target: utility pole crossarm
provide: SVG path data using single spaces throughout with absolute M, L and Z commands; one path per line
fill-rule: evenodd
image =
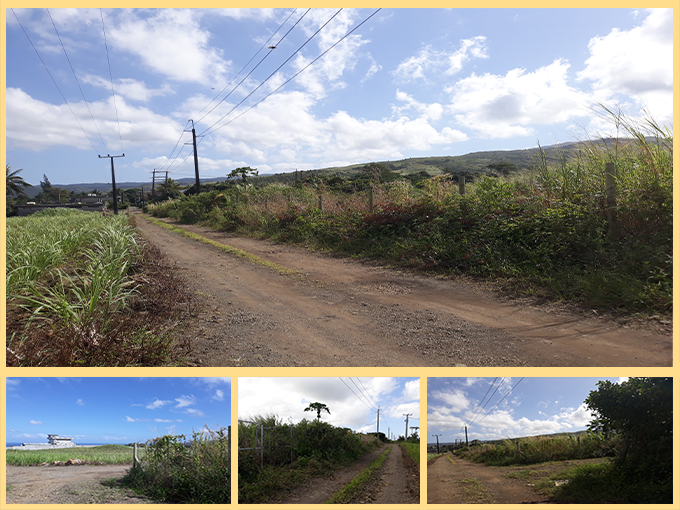
M 122 155 L 114 156 L 109 155 L 105 156 L 98 155 L 99 158 L 110 158 L 111 160 L 112 185 L 113 191 L 113 200 L 114 214 L 118 215 L 117 198 L 117 191 L 116 189 L 115 174 L 113 158 L 125 157 L 124 152 Z

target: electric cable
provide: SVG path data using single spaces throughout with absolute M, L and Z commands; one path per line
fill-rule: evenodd
M 118 126 L 119 136 L 121 147 L 121 153 L 124 153 L 123 146 L 122 137 L 116 102 L 115 94 L 112 77 L 111 67 L 105 30 L 103 14 L 103 10 L 104 9 L 100 8 L 100 13 L 101 19 L 107 58 L 109 72 L 114 106 L 116 114 L 116 118 Z
M 21 23 L 13 8 L 10 8 L 27 38 L 47 72 L 72 114 L 94 150 L 99 156 L 99 153 L 93 143 L 89 136 L 83 127 L 75 113 L 66 99 L 63 93 L 48 68 L 29 36 L 25 29 Z
M 240 102 L 214 123 L 206 129 L 207 130 L 200 134 L 203 136 L 211 133 L 229 124 L 231 121 L 228 122 L 223 126 L 212 131 L 210 131 L 214 126 L 220 122 L 230 114 L 251 96 L 270 79 L 289 61 L 300 51 L 331 21 L 342 11 L 342 7 L 311 36 L 272 73 L 264 80 Z M 292 77 L 294 78 L 300 73 L 298 72 Z M 282 87 L 278 87 L 274 92 L 278 91 Z M 263 100 L 270 96 L 272 94 L 268 94 Z M 253 108 L 251 107 L 243 113 L 245 113 Z M 253 105 L 255 106 L 261 102 L 261 101 Z M 312 63 L 318 59 L 318 56 Z M 288 83 L 289 80 L 283 83 Z M 304 71 L 308 66 L 303 69 Z M 238 119 L 242 114 L 237 117 Z
M 72 64 L 54 21 L 48 8 L 46 10 L 52 23 L 56 34 L 60 42 L 65 55 L 77 84 L 83 98 L 86 106 L 91 117 L 95 128 L 102 142 L 105 152 L 109 152 L 107 148 L 106 143 L 103 138 L 101 133 L 98 128 L 96 122 L 92 113 L 88 102 L 85 96 Z
M 210 110 L 204 115 L 194 122 L 198 123 L 213 111 L 233 93 L 260 65 L 294 28 L 295 28 L 311 9 L 307 9 L 307 10 L 279 41 L 271 47 L 270 45 L 270 50 L 256 65 L 231 91 Z M 248 62 L 220 92 L 211 102 L 199 112 L 199 114 L 224 92 L 235 79 L 245 70 L 252 60 L 256 57 L 288 20 L 297 9 L 294 9 L 288 17 Z

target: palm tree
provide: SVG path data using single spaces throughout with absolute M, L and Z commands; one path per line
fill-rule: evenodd
M 162 197 L 167 198 L 175 198 L 180 195 L 181 184 L 171 178 L 169 178 L 158 186 L 158 189 L 161 193 Z
M 317 412 L 317 420 L 320 420 L 321 412 L 321 411 L 325 411 L 329 414 L 331 414 L 329 409 L 325 404 L 317 402 L 313 403 L 311 403 L 308 407 L 304 409 L 304 412 L 312 411 L 313 412 Z
M 21 196 L 27 196 L 23 188 L 34 187 L 30 184 L 25 182 L 23 178 L 18 175 L 23 169 L 19 169 L 11 172 L 11 167 L 8 165 L 6 165 L 6 195 L 12 196 L 15 195 L 18 197 Z

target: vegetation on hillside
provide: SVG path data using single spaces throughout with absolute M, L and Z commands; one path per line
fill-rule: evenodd
M 564 157 L 553 164 L 539 147 L 533 171 L 493 177 L 486 174 L 468 186 L 464 195 L 459 194 L 458 177 L 445 174 L 424 178 L 414 184 L 383 165 L 366 165 L 361 173 L 351 178 L 337 176 L 300 179 L 294 186 L 272 185 L 261 187 L 231 183 L 212 190 L 151 206 L 147 210 L 154 215 L 191 223 L 201 222 L 216 229 L 269 238 L 359 257 L 379 258 L 391 264 L 453 275 L 462 274 L 491 278 L 516 292 L 575 301 L 592 308 L 670 316 L 672 305 L 672 133 L 649 120 L 644 126 L 620 116 L 614 121 L 633 137 L 609 143 L 583 142 L 573 158 Z M 614 163 L 617 171 L 616 237 L 609 232 L 605 163 Z
M 166 322 L 179 314 L 183 293 L 179 281 L 169 273 L 158 249 L 139 241 L 134 227 L 126 215 L 111 216 L 66 209 L 48 209 L 30 216 L 8 219 L 6 224 L 7 244 L 6 296 L 7 302 L 6 349 L 8 366 L 102 366 L 149 365 L 169 363 L 175 355 Z
M 147 441 L 141 462 L 130 469 L 122 481 L 124 485 L 131 487 L 155 500 L 167 503 L 228 504 L 231 499 L 231 466 L 229 437 L 226 429 L 222 428 L 216 431 L 194 432 L 191 440 L 187 441 L 185 436 L 166 435 Z

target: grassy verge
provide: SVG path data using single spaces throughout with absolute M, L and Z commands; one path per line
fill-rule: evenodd
M 239 249 L 204 237 L 177 226 L 152 218 L 146 218 L 156 225 L 169 230 L 180 234 L 186 237 L 208 244 L 221 250 L 247 260 L 252 263 L 266 267 L 283 275 L 289 275 L 300 276 L 299 272 L 261 258 L 255 255 Z
M 83 448 L 75 447 L 58 449 L 32 450 L 19 450 L 7 449 L 6 454 L 6 462 L 9 465 L 22 466 L 29 466 L 58 461 L 66 461 L 70 459 L 78 459 L 86 461 L 93 464 L 132 464 L 133 448 L 122 445 L 104 445 L 93 447 Z M 137 455 L 143 455 L 143 451 Z
M 495 504 L 496 502 L 494 498 L 484 486 L 474 478 L 466 479 L 460 481 L 463 486 L 463 497 L 465 503 L 486 504 Z
M 529 469 L 521 470 L 506 476 L 531 481 L 536 491 L 547 496 L 552 503 L 563 504 L 665 504 L 673 502 L 672 480 L 669 479 L 662 483 L 645 480 L 641 477 L 622 476 L 611 459 L 603 459 L 599 462 L 558 467 L 561 463 L 540 464 Z
M 326 503 L 330 504 L 347 503 L 351 501 L 356 495 L 360 493 L 369 481 L 383 465 L 392 447 L 390 446 L 364 470 L 349 483 L 331 497 Z
M 151 206 L 150 213 L 247 235 L 264 237 L 357 257 L 380 259 L 388 264 L 451 275 L 469 275 L 499 281 L 508 292 L 574 302 L 593 309 L 646 316 L 659 315 L 670 320 L 672 308 L 672 176 L 672 133 L 650 122 L 641 128 L 624 118 L 614 118 L 614 122 L 629 132 L 630 138 L 605 145 L 596 140 L 585 141 L 580 152 L 549 167 L 543 152 L 532 172 L 505 178 L 483 177 L 469 187 L 469 193 L 460 196 L 452 176 L 438 175 L 415 187 L 406 181 L 390 182 L 372 181 L 374 209 L 369 212 L 366 189 L 334 191 L 328 182 L 312 182 L 294 187 L 272 186 L 261 188 L 240 185 Z M 614 162 L 617 170 L 617 228 L 609 228 L 605 163 Z
M 420 444 L 416 443 L 402 443 L 401 446 L 405 449 L 407 453 L 414 462 L 418 465 L 420 465 Z

